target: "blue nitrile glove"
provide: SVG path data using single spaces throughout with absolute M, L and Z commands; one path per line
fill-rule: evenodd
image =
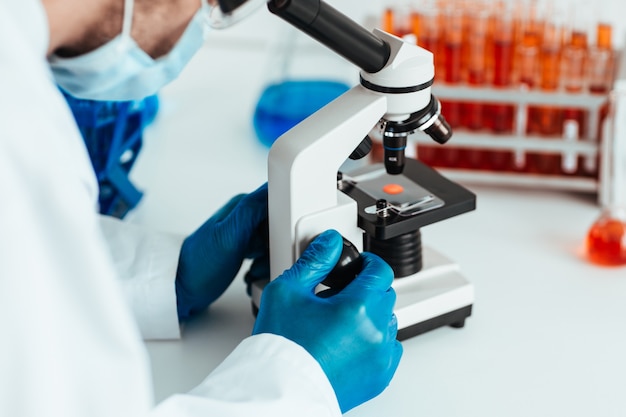
M 181 249 L 176 280 L 177 305 L 179 320 L 185 320 L 191 315 L 205 309 L 225 291 L 237 274 L 244 259 L 258 258 L 263 259 L 267 258 L 268 249 L 267 234 L 260 229 L 267 226 L 267 183 L 251 193 L 238 195 L 233 198 L 184 241 Z
M 327 298 L 320 297 L 314 294 L 315 287 L 321 282 L 337 263 L 343 246 L 342 236 L 335 231 L 330 230 L 320 234 L 307 248 L 295 264 L 276 279 L 266 286 L 262 294 L 259 312 L 252 334 L 269 333 L 284 336 L 305 348 L 320 364 L 335 392 L 342 412 L 346 412 L 381 393 L 390 382 L 398 365 L 402 352 L 402 345 L 396 340 L 397 330 L 397 320 L 393 312 L 396 295 L 391 286 L 393 279 L 393 271 L 382 259 L 372 253 L 362 252 L 364 264 L 363 269 L 354 280 L 338 293 Z

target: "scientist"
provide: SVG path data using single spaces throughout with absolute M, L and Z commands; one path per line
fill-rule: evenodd
M 178 416 L 336 416 L 378 395 L 389 383 L 402 356 L 393 309 L 392 271 L 380 258 L 364 252 L 364 267 L 355 280 L 339 294 L 325 299 L 313 295 L 313 289 L 335 265 L 343 244 L 337 232 L 325 231 L 310 244 L 296 264 L 266 287 L 253 331 L 197 388 L 153 405 L 149 363 L 140 338 L 179 338 L 179 322 L 206 308 L 223 293 L 237 273 L 244 258 L 267 260 L 267 246 L 255 232 L 267 217 L 267 186 L 234 198 L 186 239 L 157 235 L 97 214 L 97 184 L 82 139 L 57 85 L 78 97 L 108 100 L 140 98 L 153 93 L 174 78 L 203 42 L 205 16 L 216 8 L 196 0 L 100 0 L 0 0 L 0 330 L 0 415 L 17 417 Z

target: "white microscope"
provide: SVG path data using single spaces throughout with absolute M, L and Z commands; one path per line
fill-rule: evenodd
M 398 321 L 398 339 L 403 340 L 441 326 L 462 327 L 471 312 L 474 296 L 473 286 L 462 275 L 459 266 L 434 250 L 421 245 L 420 227 L 475 209 L 475 194 L 450 181 L 429 167 L 404 155 L 408 135 L 417 130 L 423 131 L 443 145 L 453 133 L 440 112 L 439 102 L 430 94 L 435 72 L 431 52 L 379 30 L 370 32 L 320 0 L 270 0 L 267 7 L 274 13 L 327 46 L 362 69 L 360 83 L 281 136 L 271 148 L 268 159 L 270 275 L 273 279 L 292 266 L 311 240 L 325 229 L 336 229 L 360 251 L 365 250 L 375 253 L 387 261 L 395 272 L 394 288 L 397 294 L 395 311 Z M 356 154 L 365 154 L 371 146 L 369 135 L 375 133 L 383 137 L 385 164 L 371 164 L 352 172 L 339 172 L 345 161 Z M 265 282 L 254 284 L 252 289 L 253 309 L 258 309 Z

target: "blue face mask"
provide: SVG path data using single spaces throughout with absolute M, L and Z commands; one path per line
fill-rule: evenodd
M 49 61 L 55 80 L 61 88 L 77 98 L 108 101 L 139 100 L 156 93 L 165 85 L 177 77 L 185 66 L 202 45 L 209 30 L 209 17 L 211 10 L 205 0 L 201 0 L 201 7 L 191 20 L 182 36 L 174 47 L 167 55 L 154 59 L 141 49 L 131 37 L 131 25 L 133 13 L 133 0 L 125 0 L 124 20 L 121 34 L 102 46 L 86 54 L 71 58 L 63 58 L 53 55 Z

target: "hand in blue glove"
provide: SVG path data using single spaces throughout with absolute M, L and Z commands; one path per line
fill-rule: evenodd
M 237 274 L 244 259 L 255 259 L 266 260 L 268 252 L 267 232 L 263 232 L 262 227 L 267 228 L 267 183 L 251 193 L 234 196 L 231 200 L 184 241 L 180 254 L 176 282 L 177 305 L 179 320 L 185 320 L 191 315 L 205 309 L 225 291 Z
M 402 352 L 402 347 L 396 339 L 397 331 L 397 321 L 393 311 L 396 296 L 394 290 L 390 287 L 393 280 L 393 271 L 382 259 L 371 253 L 362 253 L 364 267 L 353 281 L 337 294 L 324 298 L 315 295 L 314 289 L 334 267 L 342 251 L 343 241 L 341 235 L 335 231 L 329 230 L 315 238 L 296 263 L 279 277 L 266 286 L 263 292 L 253 334 L 270 333 L 284 336 L 305 348 L 320 364 L 334 389 L 343 413 L 381 393 L 389 383 L 398 365 Z

